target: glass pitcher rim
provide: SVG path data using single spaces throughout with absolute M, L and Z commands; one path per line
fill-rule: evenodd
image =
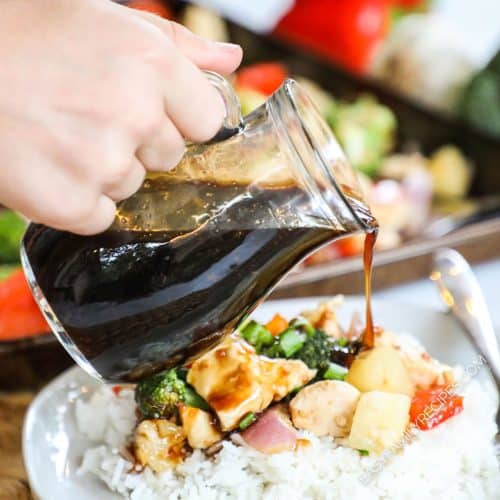
M 357 186 L 353 186 L 356 190 L 352 198 L 347 196 L 332 174 L 328 161 L 324 156 L 322 149 L 317 147 L 313 139 L 313 135 L 298 105 L 298 95 L 305 100 L 319 122 L 325 122 L 316 106 L 300 84 L 292 78 L 287 78 L 279 89 L 274 93 L 276 95 L 282 92 L 286 95 L 288 101 L 297 117 L 304 137 L 308 145 L 316 154 L 322 168 L 338 195 L 347 207 L 354 220 L 363 231 L 370 232 L 374 228 L 361 218 L 352 205 L 352 199 L 358 201 L 368 208 L 360 189 L 358 174 L 354 170 L 351 164 L 346 159 L 346 167 L 354 171 Z M 343 151 L 340 147 L 339 142 L 328 124 L 327 126 L 332 140 L 338 145 L 340 150 Z

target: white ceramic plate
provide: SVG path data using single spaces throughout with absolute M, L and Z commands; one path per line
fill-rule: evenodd
M 87 443 L 77 432 L 74 417 L 74 405 L 77 398 L 93 390 L 99 383 L 75 367 L 58 377 L 39 394 L 30 407 L 25 421 L 23 437 L 23 453 L 30 483 L 35 494 L 42 500 L 110 500 L 119 498 L 96 479 L 87 476 L 83 477 L 76 475 L 80 460 Z M 391 302 L 374 302 L 374 316 L 377 323 L 392 331 L 410 333 L 420 339 L 431 355 L 448 364 L 474 365 L 478 356 L 471 344 L 452 318 L 442 313 L 425 308 Z M 268 320 L 276 311 L 290 318 L 305 309 L 313 309 L 322 298 L 305 298 L 266 302 L 254 313 L 255 319 Z M 363 312 L 365 304 L 364 297 L 349 297 L 339 312 L 341 323 L 347 326 L 353 311 Z M 478 375 L 485 383 L 492 384 L 487 370 L 483 369 Z

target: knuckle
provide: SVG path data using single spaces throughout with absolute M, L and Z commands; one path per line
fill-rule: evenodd
M 67 224 L 81 223 L 86 221 L 93 216 L 95 209 L 95 201 L 93 196 L 76 196 L 68 196 L 65 201 L 64 206 L 64 210 L 61 214 L 63 217 L 63 222 Z
M 130 168 L 130 160 L 121 155 L 117 155 L 112 158 L 103 166 L 104 170 L 104 182 L 105 186 L 113 186 L 120 185 L 124 178 L 128 175 Z
M 178 56 L 175 50 L 174 44 L 167 38 L 164 38 L 162 44 L 157 44 L 144 53 L 144 60 L 154 71 L 168 75 L 176 64 L 177 58 Z
M 221 97 L 217 94 L 207 101 L 207 105 L 201 108 L 203 111 L 200 117 L 198 128 L 195 139 L 199 141 L 207 141 L 214 137 L 223 124 L 225 116 L 225 109 Z
M 62 230 L 72 231 L 77 227 L 87 222 L 94 215 L 95 205 L 95 201 L 92 196 L 86 196 L 76 193 L 66 193 L 66 196 L 57 196 L 57 204 L 55 201 L 51 202 L 47 199 L 48 203 L 45 206 L 40 218 L 49 225 Z
M 168 156 L 162 164 L 162 167 L 167 170 L 174 168 L 182 159 L 184 155 L 185 150 L 184 147 L 178 147 L 180 148 L 175 148 L 171 150 Z
M 135 97 L 126 101 L 126 107 L 121 114 L 121 121 L 126 134 L 131 137 L 134 141 L 139 141 L 155 132 L 160 127 L 165 115 L 162 101 L 158 93 L 151 91 L 143 91 L 150 96 L 139 98 Z
M 130 125 L 133 134 L 137 137 L 146 137 L 151 135 L 161 127 L 161 123 L 164 118 L 163 108 L 162 110 L 158 104 L 158 106 L 149 110 L 142 110 Z

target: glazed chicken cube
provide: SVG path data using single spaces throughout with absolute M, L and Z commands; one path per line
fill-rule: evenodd
M 134 435 L 133 448 L 135 456 L 140 465 L 145 466 L 149 466 L 154 472 L 162 472 L 173 467 L 182 461 L 185 455 L 185 433 L 181 427 L 165 419 L 155 419 L 153 420 L 144 420 L 138 426 Z
M 182 422 L 182 426 L 187 438 L 189 445 L 194 449 L 205 449 L 219 441 L 223 438 L 223 434 L 216 429 L 213 416 L 209 413 L 201 409 L 184 405 L 179 405 L 179 414 Z
M 252 412 L 259 413 L 270 405 L 272 401 L 277 401 L 296 388 L 303 386 L 315 376 L 315 370 L 310 370 L 303 362 L 296 360 L 272 360 L 258 355 L 250 345 L 238 338 L 230 337 L 218 346 L 205 354 L 194 362 L 189 370 L 187 380 L 208 403 L 218 416 L 223 431 L 234 429 L 245 415 Z
M 361 393 L 353 386 L 343 381 L 325 380 L 308 386 L 301 390 L 290 403 L 290 410 L 293 423 L 297 428 L 309 431 L 317 436 L 346 437 L 350 432 L 353 416 Z
M 303 386 L 308 382 L 313 379 L 316 374 L 316 370 L 309 369 L 306 364 L 299 360 L 275 359 L 270 359 L 259 356 L 261 375 L 260 383 L 264 391 L 271 392 L 273 401 L 279 401 L 289 394 L 290 392 Z

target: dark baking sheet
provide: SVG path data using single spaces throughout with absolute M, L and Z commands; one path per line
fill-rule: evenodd
M 364 92 L 371 93 L 393 110 L 398 120 L 398 138 L 397 146 L 400 150 L 415 145 L 427 155 L 443 144 L 453 144 L 459 147 L 474 163 L 476 170 L 471 192 L 472 197 L 500 193 L 500 141 L 488 136 L 465 124 L 450 117 L 425 109 L 388 89 L 373 80 L 353 75 L 320 58 L 295 47 L 269 37 L 262 37 L 229 22 L 231 40 L 242 45 L 245 55 L 244 64 L 267 60 L 279 60 L 284 62 L 290 70 L 291 74 L 303 76 L 312 79 L 337 98 L 349 100 Z
M 371 93 L 392 109 L 398 120 L 398 129 L 397 146 L 399 150 L 416 146 L 427 155 L 444 144 L 455 144 L 475 163 L 476 171 L 471 191 L 472 197 L 500 193 L 500 140 L 474 128 L 455 118 L 427 108 L 378 82 L 370 78 L 349 73 L 332 62 L 289 43 L 272 37 L 259 35 L 227 20 L 231 41 L 240 44 L 244 51 L 243 65 L 261 61 L 278 60 L 284 62 L 292 75 L 304 76 L 313 80 L 337 98 L 351 100 L 361 93 Z M 178 14 L 188 2 L 176 0 L 166 1 Z
M 500 219 L 497 218 L 468 226 L 440 238 L 412 241 L 395 249 L 374 253 L 372 288 L 376 290 L 427 277 L 430 273 L 432 262 L 432 253 L 439 248 L 448 247 L 458 249 L 470 263 L 476 263 L 500 257 Z M 307 268 L 292 273 L 280 283 L 273 294 L 273 298 L 339 294 L 363 294 L 364 286 L 363 262 L 361 257 L 353 257 Z

